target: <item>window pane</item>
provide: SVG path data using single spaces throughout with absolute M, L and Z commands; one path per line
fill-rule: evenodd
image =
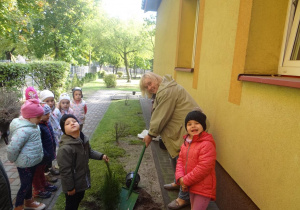
M 291 60 L 300 60 L 300 36 L 299 27 L 299 23 L 298 25 L 297 33 L 296 35 L 294 44 L 291 56 Z

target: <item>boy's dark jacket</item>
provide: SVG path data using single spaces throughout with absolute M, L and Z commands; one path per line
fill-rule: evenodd
M 3 210 L 12 210 L 13 208 L 11 197 L 11 193 L 10 184 L 6 173 L 3 165 L 2 164 L 1 159 L 0 161 L 0 209 Z
M 75 187 L 75 191 L 78 192 L 83 191 L 91 187 L 90 180 L 90 173 L 88 163 L 90 159 L 102 160 L 103 154 L 99 152 L 92 150 L 89 143 L 89 139 L 81 131 L 80 137 L 76 139 L 70 136 L 65 134 L 63 135 L 59 144 L 59 148 L 57 156 L 57 160 L 61 177 L 61 181 L 63 192 L 66 193 L 73 190 Z
M 43 148 L 44 155 L 42 163 L 46 164 L 54 160 L 55 159 L 55 155 L 56 147 L 55 138 L 52 126 L 51 125 L 49 122 L 40 122 L 39 125 L 41 133 L 41 137 Z

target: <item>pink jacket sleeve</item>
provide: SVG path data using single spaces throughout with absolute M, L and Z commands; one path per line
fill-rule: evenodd
M 183 155 L 182 152 L 182 147 L 185 145 L 182 145 L 181 148 L 177 162 L 176 166 L 175 179 L 178 185 L 179 183 L 179 179 L 182 177 L 184 177 L 184 164 L 182 156 Z

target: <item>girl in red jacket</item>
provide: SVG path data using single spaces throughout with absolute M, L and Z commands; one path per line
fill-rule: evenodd
M 216 177 L 215 172 L 216 150 L 216 146 L 212 135 L 205 132 L 206 128 L 206 115 L 199 111 L 193 111 L 188 113 L 185 120 L 185 126 L 188 134 L 184 136 L 185 140 L 181 148 L 177 163 L 175 176 L 178 183 L 180 184 L 183 191 L 189 191 L 192 210 L 205 210 L 211 200 L 216 200 Z

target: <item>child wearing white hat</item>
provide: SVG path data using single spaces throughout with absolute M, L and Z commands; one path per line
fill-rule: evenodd
M 58 108 L 60 111 L 63 117 L 64 114 L 74 114 L 74 112 L 72 108 L 70 108 L 70 96 L 66 93 L 62 93 L 59 98 L 59 101 Z
M 39 97 L 41 102 L 45 102 L 51 109 L 50 115 L 50 119 L 49 120 L 54 132 L 55 138 L 56 143 L 57 147 L 61 137 L 62 133 L 59 122 L 62 116 L 61 113 L 58 108 L 55 107 L 55 101 L 53 92 L 52 92 L 49 90 L 44 90 L 40 92 Z

